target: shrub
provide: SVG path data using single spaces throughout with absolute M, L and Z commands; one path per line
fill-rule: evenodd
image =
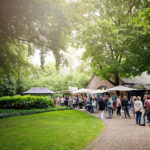
M 53 108 L 48 107 L 50 108 L 40 109 L 27 109 L 29 110 L 25 109 L 0 109 L 0 118 L 4 118 L 16 116 L 27 115 L 35 114 L 39 113 L 48 112 L 54 111 L 65 110 L 69 110 L 73 109 L 69 107 L 57 106 Z
M 1 97 L 0 100 L 0 108 L 5 109 L 26 109 L 41 108 L 48 108 L 50 105 L 50 107 L 54 107 L 54 105 L 52 99 L 49 98 L 45 96 L 32 96 L 28 95 L 30 96 L 14 96 L 10 97 L 12 96 Z

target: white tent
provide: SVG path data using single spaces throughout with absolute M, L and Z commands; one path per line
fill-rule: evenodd
M 81 88 L 83 89 L 80 89 L 76 91 L 73 92 L 73 94 L 88 93 L 89 93 L 93 91 L 94 90 L 87 89 Z
M 106 90 L 102 90 L 98 89 L 100 90 L 95 90 L 89 93 L 91 94 L 104 93 L 108 91 Z
M 136 89 L 131 88 L 123 86 L 117 86 L 109 89 L 107 89 L 107 92 L 114 91 L 135 91 Z

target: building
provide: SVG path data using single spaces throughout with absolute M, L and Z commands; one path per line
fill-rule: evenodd
M 32 88 L 26 91 L 27 92 L 22 92 L 22 95 L 51 95 L 56 93 L 52 91 L 45 87 L 32 87 Z
M 130 92 L 129 93 L 130 96 L 134 95 L 138 95 L 142 97 L 145 93 L 146 92 L 150 93 L 150 75 L 149 75 L 145 72 L 143 73 L 139 76 L 133 77 L 129 79 L 125 79 L 125 78 L 120 81 L 121 85 L 127 86 L 129 87 L 138 89 L 138 91 Z M 86 88 L 95 90 L 100 89 L 105 89 L 114 87 L 114 85 L 113 85 L 109 82 L 105 80 L 103 80 L 96 76 L 93 76 L 90 81 Z

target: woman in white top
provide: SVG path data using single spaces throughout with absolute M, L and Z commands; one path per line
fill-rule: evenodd
M 64 102 L 65 100 L 63 96 L 61 99 L 61 106 L 64 106 Z
M 141 97 L 139 96 L 138 96 L 134 104 L 134 106 L 136 114 L 136 124 L 140 124 L 139 125 L 141 124 L 141 118 L 143 106 L 141 101 Z
M 93 99 L 92 104 L 92 108 L 93 112 L 96 112 L 96 101 L 97 100 Z
M 121 101 L 119 95 L 117 98 L 117 116 L 121 116 Z

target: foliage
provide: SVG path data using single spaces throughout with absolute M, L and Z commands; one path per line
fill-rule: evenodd
M 104 127 L 104 124 L 98 119 L 90 115 L 81 112 L 70 110 L 66 110 L 68 111 L 56 111 L 32 115 L 13 117 L 12 118 L 0 119 L 0 140 L 1 150 L 7 149 L 12 150 L 29 149 L 42 149 L 47 150 L 51 149 L 56 150 L 70 150 L 68 149 L 77 150 L 81 150 L 98 135 L 100 134 Z
M 12 96 L 16 94 L 16 81 L 13 77 L 7 78 L 3 78 L 5 77 L 1 78 L 0 83 L 0 96 L 5 96 L 9 95 Z
M 118 1 L 114 0 L 108 1 L 110 0 L 93 1 L 83 0 L 89 9 L 86 15 L 87 21 L 83 25 L 82 29 L 79 33 L 79 37 L 78 38 L 85 47 L 86 51 L 83 57 L 84 59 L 88 59 L 91 63 L 92 68 L 94 73 L 102 78 L 107 80 L 114 85 L 119 85 L 119 80 L 125 77 L 135 76 L 140 74 L 144 71 L 148 71 L 149 62 L 147 61 L 150 55 L 149 50 L 149 40 L 150 36 L 149 35 L 150 29 L 148 25 L 149 23 L 149 10 L 148 12 L 149 7 L 147 0 L 141 1 L 131 1 L 127 0 L 127 1 L 118 0 Z M 138 20 L 145 19 L 145 24 L 143 25 L 142 21 L 140 22 L 136 21 Z
M 0 97 L 3 96 L 12 96 L 18 94 L 19 94 L 23 91 L 27 90 L 29 87 L 28 82 L 25 80 L 27 80 L 27 76 L 22 77 L 22 78 L 12 76 L 9 76 L 5 77 L 1 77 L 0 80 Z
M 46 55 L 48 51 L 52 51 L 54 55 L 56 60 L 56 65 L 58 69 L 61 62 L 61 58 L 60 51 L 66 50 L 67 42 L 67 38 L 71 31 L 71 20 L 67 17 L 68 11 L 69 13 L 69 8 L 65 0 L 55 0 L 57 1 L 49 0 L 42 1 L 40 0 L 21 0 L 23 1 L 14 0 L 10 2 L 9 0 L 2 0 L 0 3 L 0 18 L 1 22 L 0 27 L 0 50 L 1 54 L 0 57 L 0 76 L 5 75 L 21 75 L 26 73 L 31 69 L 28 60 L 27 56 L 34 53 L 35 48 L 37 48 L 41 51 L 40 56 L 41 54 L 41 67 L 44 68 L 44 60 Z
M 54 91 L 58 91 L 67 90 L 69 87 L 70 86 L 81 88 L 86 87 L 90 79 L 90 76 L 88 74 L 81 71 L 79 73 L 78 71 L 74 72 L 68 72 L 68 73 L 63 70 L 57 71 L 54 68 L 56 67 L 52 67 L 52 64 L 48 64 L 45 68 L 46 69 L 42 70 L 38 69 L 37 74 L 35 74 L 27 81 L 29 81 L 28 85 L 30 85 L 32 87 L 46 87 Z
M 54 111 L 64 110 L 68 110 L 72 109 L 69 107 L 58 106 L 51 108 L 52 107 L 47 108 L 43 109 L 45 108 L 41 109 L 32 109 L 28 110 L 24 109 L 18 110 L 20 109 L 0 109 L 0 118 L 4 118 L 17 116 L 28 115 L 40 113 Z
M 50 107 L 54 107 L 53 101 L 50 98 L 42 96 L 32 96 L 28 95 L 30 96 L 16 96 L 10 97 L 12 96 L 1 97 L 0 100 L 0 108 L 5 109 L 26 109 L 41 108 L 48 108 L 50 105 Z
M 25 75 L 32 69 L 32 65 L 29 64 L 27 54 L 27 46 L 21 42 L 19 42 L 16 40 L 12 39 L 8 39 L 7 41 L 3 39 L 0 39 L 0 53 L 1 51 L 0 60 L 0 73 L 1 77 L 10 75 L 17 76 Z

